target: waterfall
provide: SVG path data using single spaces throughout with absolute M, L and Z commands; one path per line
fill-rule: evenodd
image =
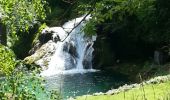
M 45 76 L 56 75 L 54 74 L 63 73 L 61 74 L 68 73 L 81 73 L 89 71 L 94 71 L 92 68 L 92 54 L 94 50 L 93 48 L 93 44 L 96 39 L 96 36 L 86 36 L 84 32 L 83 33 L 83 28 L 85 24 L 85 21 L 89 20 L 90 16 L 87 16 L 85 20 L 83 20 L 84 16 L 82 16 L 82 17 L 74 19 L 66 23 L 61 27 L 55 27 L 47 28 L 44 30 L 43 30 L 44 32 L 47 31 L 53 32 L 53 42 L 55 42 L 55 51 L 51 58 L 48 65 L 48 69 L 44 70 L 41 74 Z M 78 27 L 75 27 L 76 26 Z

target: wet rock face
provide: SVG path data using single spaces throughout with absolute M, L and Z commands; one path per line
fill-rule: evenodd
M 69 52 L 72 56 L 76 58 L 77 56 L 78 58 L 78 56 L 77 52 L 76 47 L 71 44 L 70 43 L 69 49 L 68 53 Z
M 46 31 L 42 33 L 41 34 L 38 39 L 37 42 L 29 52 L 30 55 L 34 54 L 39 48 L 40 50 L 40 47 L 49 41 L 52 40 L 52 35 L 54 35 L 50 32 Z
M 49 41 L 45 44 L 42 45 L 39 49 L 35 51 L 35 53 L 30 56 L 27 57 L 23 60 L 28 64 L 35 64 L 43 67 L 45 69 L 46 67 L 47 69 L 48 63 L 51 59 L 51 57 L 54 53 L 56 48 L 55 47 L 55 43 L 50 40 L 51 41 Z
M 85 51 L 85 55 L 82 63 L 83 64 L 83 68 L 86 69 L 88 69 L 92 67 L 92 58 L 90 57 L 91 53 L 87 51 L 92 51 L 90 50 L 93 45 L 90 41 L 87 46 Z
M 36 51 L 37 50 L 43 45 L 39 42 L 37 42 L 34 46 L 29 52 L 30 55 L 34 54 Z
M 66 59 L 65 57 L 65 61 L 68 61 L 68 63 L 65 63 L 65 70 L 67 70 L 75 68 L 77 63 L 78 54 L 75 46 L 70 42 L 71 43 L 65 42 L 64 46 L 63 47 L 63 51 L 66 52 L 65 55 Z
M 65 55 L 65 58 L 66 56 L 65 61 L 66 61 L 68 62 L 64 64 L 66 65 L 63 66 L 65 66 L 65 70 L 69 70 L 75 68 L 76 68 L 77 61 L 76 58 L 75 58 L 69 54 L 67 52 Z
M 83 68 L 85 69 L 89 69 L 91 65 L 91 61 L 87 60 L 89 59 L 84 59 L 83 62 Z
M 71 43 L 66 42 L 63 47 L 63 51 L 67 52 L 75 58 L 78 57 L 77 50 L 76 51 L 76 46 L 75 46 Z
M 54 35 L 50 32 L 46 32 L 48 33 L 44 33 L 40 35 L 39 40 L 41 44 L 45 44 L 46 43 L 50 40 L 52 40 L 52 35 Z
M 51 40 L 52 41 L 56 43 L 61 40 L 58 34 L 57 34 L 52 30 L 49 29 L 51 28 L 46 28 L 48 29 L 44 29 L 38 39 L 38 41 L 29 52 L 30 55 L 34 54 L 41 46 L 45 44 L 49 41 Z
M 93 60 L 93 67 L 96 69 L 104 69 L 108 67 L 113 66 L 116 62 L 116 58 L 114 50 L 111 49 L 112 45 L 113 46 L 111 42 L 107 41 L 109 40 L 109 38 L 105 38 L 105 40 L 102 36 L 98 36 L 96 41 L 94 43 L 94 48 L 93 57 L 94 55 Z

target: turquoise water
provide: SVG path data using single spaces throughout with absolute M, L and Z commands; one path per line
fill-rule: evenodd
M 47 83 L 47 88 L 50 90 L 57 90 L 61 91 L 63 98 L 67 98 L 72 97 L 79 96 L 87 94 L 90 94 L 98 92 L 106 92 L 111 89 L 116 88 L 124 84 L 128 83 L 127 77 L 119 74 L 116 74 L 112 72 L 106 72 L 100 71 L 98 72 L 93 72 L 81 74 L 73 74 L 57 75 L 49 77 L 46 77 Z

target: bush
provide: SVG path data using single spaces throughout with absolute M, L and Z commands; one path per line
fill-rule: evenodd
M 47 91 L 45 88 L 44 84 L 45 82 L 42 77 L 38 76 L 37 73 L 39 70 L 36 69 L 35 71 L 28 71 L 25 64 L 20 62 L 15 59 L 15 55 L 12 50 L 2 45 L 0 45 L 0 73 L 4 75 L 5 77 L 0 76 L 0 100 L 43 100 L 60 100 L 61 98 L 59 92 L 55 91 Z
M 20 70 L 15 70 L 12 74 L 6 77 L 5 78 L 0 84 L 0 99 L 3 100 L 36 100 L 61 100 L 61 96 L 60 96 L 59 92 L 55 91 L 48 91 L 46 90 L 44 85 L 44 81 L 41 77 L 36 75 L 37 71 L 31 72 L 33 73 L 23 72 L 19 69 Z
M 28 31 L 29 31 L 29 29 L 33 27 L 36 23 L 38 23 L 46 18 L 46 11 L 49 11 L 46 9 L 50 9 L 47 6 L 47 2 L 44 0 L 0 0 L 0 7 L 2 15 L 2 16 L 1 20 L 3 24 L 4 24 L 6 28 L 6 32 L 8 33 L 8 43 L 7 41 L 8 46 L 12 47 L 19 38 L 18 36 L 21 35 L 18 33 L 23 32 L 20 34 L 23 34 Z
M 12 51 L 8 48 L 0 44 L 0 74 L 3 74 L 7 75 L 11 74 L 11 73 L 15 67 L 16 64 L 15 59 L 15 54 L 12 52 L 14 51 Z

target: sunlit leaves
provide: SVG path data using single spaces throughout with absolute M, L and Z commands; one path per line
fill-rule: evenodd
M 108 22 L 113 24 L 116 25 L 116 24 L 118 25 L 122 24 L 123 25 L 126 21 L 128 16 L 132 16 L 134 15 L 138 17 L 140 21 L 144 20 L 145 16 L 149 16 L 149 13 L 152 13 L 154 9 L 154 6 L 155 0 L 100 0 L 90 5 L 84 5 L 78 6 L 81 8 L 81 14 L 84 11 L 86 13 L 91 11 L 92 20 L 91 24 L 90 22 L 85 26 L 89 27 L 90 26 L 90 28 L 86 28 L 90 31 L 95 29 L 91 27 L 94 26 L 95 28 L 94 22 L 97 26 L 97 24 L 108 23 Z M 86 9 L 82 9 L 83 7 Z M 89 24 L 90 24 L 92 25 L 88 25 Z
M 35 45 L 38 41 L 38 39 L 43 29 L 45 29 L 47 27 L 46 23 L 43 23 L 39 28 L 37 32 L 34 37 L 34 39 L 32 43 L 32 45 Z
M 1 20 L 6 27 L 8 33 L 12 39 L 17 40 L 17 32 L 19 32 L 28 31 L 31 26 L 32 28 L 34 24 L 38 22 L 40 21 L 38 20 L 44 20 L 46 16 L 45 12 L 45 8 L 46 4 L 47 4 L 45 0 L 0 0 L 0 7 L 2 8 L 3 12 L 2 11 L 3 18 Z
M 45 89 L 43 77 L 42 79 L 40 76 L 36 75 L 37 71 L 31 72 L 29 73 L 25 71 L 25 72 L 14 70 L 9 76 L 5 77 L 5 78 L 0 84 L 0 99 L 4 100 L 8 100 L 12 98 L 12 100 L 43 100 L 41 99 L 50 100 L 61 100 L 61 98 L 60 94 L 56 91 L 48 91 Z
M 13 70 L 14 69 L 16 64 L 15 61 L 15 56 L 13 52 L 8 48 L 2 45 L 0 45 L 0 74 L 10 75 Z
M 88 21 L 90 22 L 87 22 L 83 30 L 85 33 L 85 34 L 89 36 L 94 35 L 96 34 L 96 30 L 95 25 L 97 24 L 93 23 L 91 22 L 93 21 Z

